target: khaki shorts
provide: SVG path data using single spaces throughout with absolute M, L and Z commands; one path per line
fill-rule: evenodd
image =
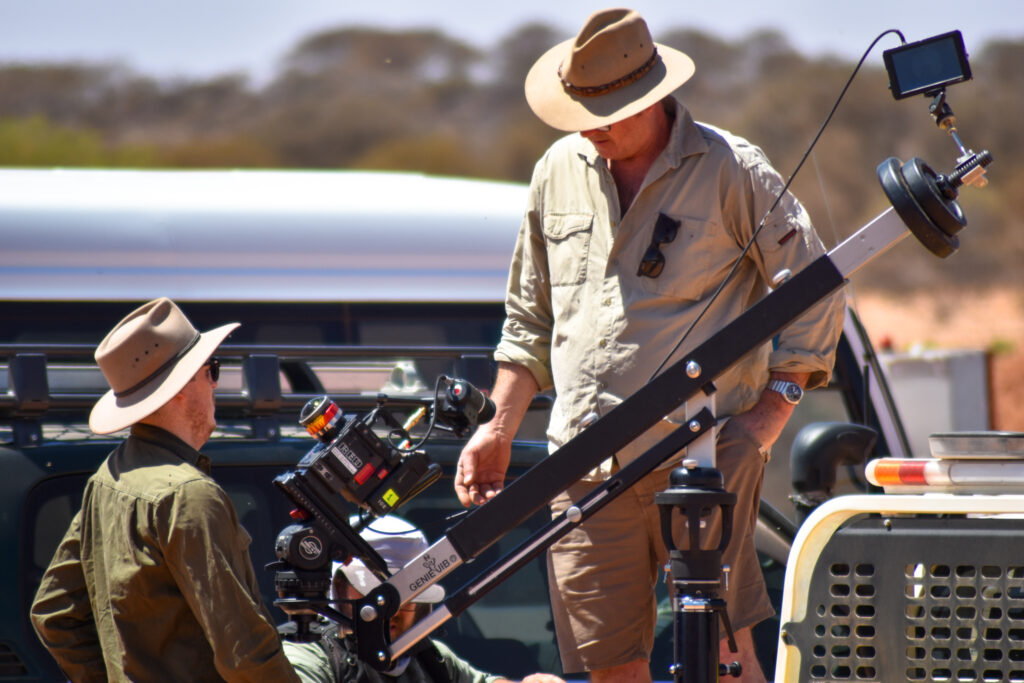
M 606 669 L 638 660 L 650 660 L 656 619 L 655 586 L 659 572 L 668 560 L 668 552 L 661 538 L 659 510 L 653 495 L 668 488 L 669 467 L 652 472 L 550 548 L 548 562 L 553 614 L 564 672 L 576 672 Z M 775 613 L 767 594 L 753 539 L 765 459 L 764 451 L 742 430 L 725 423 L 718 436 L 717 465 L 722 472 L 727 490 L 737 493 L 732 540 L 724 553 L 723 562 L 731 567 L 728 590 L 723 593 L 733 630 L 751 626 Z M 579 482 L 551 502 L 552 516 L 556 516 L 601 484 L 593 482 Z M 709 524 L 710 538 L 719 537 L 720 514 L 716 514 Z M 683 543 L 683 535 L 676 534 L 677 542 Z

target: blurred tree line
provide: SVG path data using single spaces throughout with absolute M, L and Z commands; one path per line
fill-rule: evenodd
M 520 26 L 486 52 L 433 30 L 385 31 L 369 28 L 343 28 L 314 34 L 293 47 L 269 82 L 255 87 L 244 75 L 228 74 L 201 81 L 160 81 L 115 64 L 0 64 L 0 165 L 213 168 L 272 167 L 390 169 L 527 181 L 536 159 L 558 134 L 534 118 L 521 94 L 524 75 L 537 56 L 565 36 L 542 24 Z M 907 240 L 855 278 L 857 285 L 898 291 L 955 282 L 959 286 L 1020 285 L 1022 278 L 1024 194 L 1011 189 L 1024 185 L 1024 142 L 1015 119 L 1024 108 L 1024 42 L 998 42 L 972 47 L 973 81 L 950 88 L 949 95 L 965 145 L 994 152 L 990 186 L 981 192 L 969 187 L 960 200 L 970 222 L 959 253 L 942 262 Z M 692 55 L 698 72 L 678 93 L 695 117 L 749 138 L 763 148 L 783 175 L 788 178 L 830 109 L 855 64 L 835 58 L 809 58 L 796 52 L 778 32 L 761 31 L 731 43 L 698 31 L 673 30 L 655 37 Z M 873 52 L 792 188 L 810 211 L 825 242 L 831 247 L 888 207 L 875 177 L 876 166 L 888 157 L 922 157 L 942 173 L 952 169 L 957 152 L 952 140 L 931 122 L 925 97 L 896 101 L 889 94 L 880 51 L 896 44 L 893 38 Z

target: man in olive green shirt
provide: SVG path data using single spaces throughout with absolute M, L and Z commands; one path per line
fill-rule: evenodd
M 42 641 L 72 681 L 298 681 L 283 652 L 274 623 L 261 599 L 248 552 L 250 542 L 225 491 L 210 477 L 210 459 L 198 452 L 215 428 L 213 394 L 220 368 L 212 354 L 237 323 L 200 334 L 171 300 L 158 298 L 137 309 L 120 322 L 99 345 L 95 358 L 112 389 L 93 407 L 89 426 L 100 435 L 132 427 L 128 438 L 112 452 L 86 484 L 80 511 L 74 518 L 40 584 L 30 615 Z
M 795 274 L 825 252 L 806 213 L 758 147 L 730 133 L 695 121 L 672 93 L 694 73 L 694 63 L 685 53 L 654 42 L 640 14 L 624 8 L 593 13 L 576 37 L 556 45 L 537 60 L 525 80 L 526 99 L 535 113 L 552 127 L 572 133 L 554 143 L 535 166 L 526 211 L 510 268 L 503 335 L 494 355 L 500 366 L 492 395 L 497 408 L 495 418 L 480 427 L 462 453 L 454 484 L 463 505 L 483 504 L 502 489 L 513 438 L 535 391 L 553 388 L 556 396 L 548 429 L 550 448 L 555 450 L 645 385 L 664 365 L 679 360 L 761 298 L 789 274 Z M 553 545 L 549 554 L 553 612 L 564 671 L 590 671 L 591 681 L 647 682 L 655 619 L 654 580 L 667 559 L 653 496 L 668 487 L 668 468 L 679 464 L 680 453 Z M 806 387 L 822 386 L 828 380 L 841 327 L 843 305 L 841 294 L 819 304 L 780 333 L 777 345 L 765 344 L 715 379 L 718 418 L 717 465 L 729 490 L 737 494 L 732 537 L 722 560 L 732 568 L 724 596 L 740 647 L 745 681 L 763 681 L 752 646 L 750 627 L 773 613 L 752 541 L 763 470 L 772 447 Z M 683 407 L 662 420 L 551 503 L 556 516 L 686 421 Z M 707 537 L 717 538 L 718 515 L 708 525 Z M 723 660 L 735 658 L 721 646 Z

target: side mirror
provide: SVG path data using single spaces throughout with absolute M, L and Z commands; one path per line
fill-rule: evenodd
M 802 523 L 814 508 L 832 497 L 836 482 L 836 473 L 840 465 L 857 466 L 865 463 L 878 437 L 877 431 L 865 426 L 839 422 L 820 422 L 807 425 L 799 432 L 792 445 L 790 459 L 791 478 L 793 493 L 790 497 L 796 507 L 798 523 Z

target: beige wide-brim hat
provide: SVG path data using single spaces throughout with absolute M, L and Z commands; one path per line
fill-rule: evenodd
M 429 544 L 424 533 L 407 521 L 398 516 L 390 515 L 373 520 L 370 525 L 361 531 L 360 535 L 384 560 L 390 573 L 395 573 L 429 548 Z M 334 572 L 342 572 L 347 580 L 361 595 L 367 595 L 382 582 L 360 559 L 354 558 L 347 565 L 336 561 L 333 566 Z M 436 604 L 444 600 L 445 594 L 444 588 L 438 584 L 433 584 L 410 600 L 414 603 Z M 349 523 L 353 523 L 357 520 L 353 519 Z
M 200 334 L 172 300 L 161 298 L 146 303 L 121 320 L 96 348 L 95 359 L 111 389 L 93 406 L 89 422 L 91 430 L 98 434 L 109 434 L 125 428 L 152 414 L 178 394 L 207 361 L 219 345 L 240 323 L 232 323 Z
M 638 113 L 672 93 L 695 73 L 695 67 L 691 58 L 679 50 L 654 42 L 645 21 L 637 12 L 626 9 L 607 9 L 592 14 L 578 35 L 553 47 L 537 60 L 526 77 L 525 92 L 528 104 L 539 118 L 556 129 L 567 131 L 584 131 L 615 123 Z

